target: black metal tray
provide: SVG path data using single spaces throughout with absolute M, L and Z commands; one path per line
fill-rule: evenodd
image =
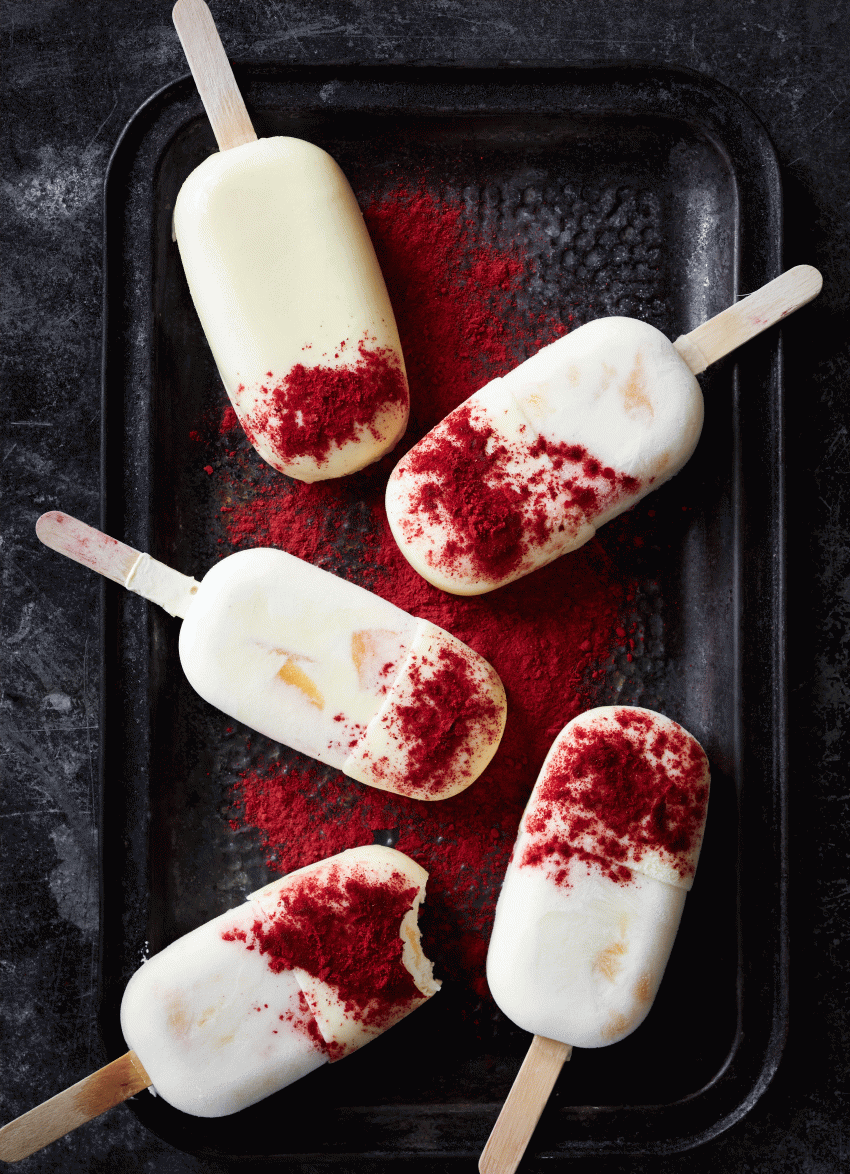
M 656 1006 L 644 1027 L 615 1048 L 574 1053 L 528 1151 L 561 1164 L 584 1153 L 658 1154 L 691 1148 L 723 1131 L 753 1105 L 776 1071 L 787 1019 L 782 381 L 779 333 L 773 330 L 706 374 L 707 422 L 698 452 L 680 476 L 643 503 L 626 524 L 639 528 L 653 505 L 673 519 L 680 496 L 699 504 L 641 564 L 657 585 L 655 611 L 665 634 L 649 667 L 618 678 L 618 696 L 667 711 L 704 742 L 713 767 L 712 806 L 700 871 Z M 658 246 L 652 271 L 635 282 L 627 298 L 601 277 L 616 247 L 599 235 L 575 264 L 549 274 L 549 308 L 583 319 L 623 311 L 650 320 L 674 338 L 776 275 L 781 268 L 781 203 L 776 159 L 762 127 L 734 95 L 700 76 L 641 67 L 602 66 L 576 71 L 236 67 L 259 134 L 289 133 L 318 142 L 337 158 L 366 201 L 387 175 L 422 167 L 457 191 L 526 184 L 570 184 L 592 208 L 606 189 L 648 192 Z M 103 597 L 102 1030 L 109 1055 L 123 1050 L 117 1012 L 124 984 L 143 956 L 239 901 L 269 878 L 260 844 L 229 827 L 228 793 L 237 769 L 269 746 L 240 727 L 232 741 L 223 718 L 194 696 L 178 668 L 177 620 L 106 583 Z M 103 529 L 198 577 L 222 554 L 211 533 L 213 501 L 187 440 L 203 411 L 226 402 L 189 300 L 170 230 L 171 207 L 181 181 L 215 146 L 192 84 L 184 78 L 154 95 L 129 123 L 110 162 L 105 195 L 105 320 L 103 396 Z M 479 1155 L 530 1038 L 455 981 L 416 1015 L 347 1061 L 324 1069 L 237 1117 L 210 1121 L 186 1117 L 145 1092 L 132 1105 L 148 1126 L 177 1147 L 209 1155 L 298 1157 L 329 1161 L 362 1157 L 374 1168 L 400 1159 L 467 1160 Z

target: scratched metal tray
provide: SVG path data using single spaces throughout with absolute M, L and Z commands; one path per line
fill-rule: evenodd
M 647 502 L 674 518 L 680 498 L 697 504 L 641 565 L 655 581 L 664 642 L 644 681 L 633 665 L 622 698 L 649 701 L 690 728 L 709 750 L 713 776 L 712 806 L 701 868 L 657 1003 L 646 1025 L 616 1048 L 574 1053 L 535 1135 L 528 1156 L 560 1166 L 585 1153 L 658 1154 L 688 1149 L 721 1132 L 749 1110 L 771 1079 L 783 1047 L 787 1016 L 782 376 L 779 332 L 773 331 L 704 377 L 708 419 L 698 453 L 679 477 Z M 550 192 L 568 189 L 583 207 L 528 297 L 576 321 L 616 312 L 644 317 L 675 337 L 777 274 L 780 267 L 781 203 L 776 160 L 762 127 L 732 94 L 702 77 L 651 69 L 602 66 L 581 71 L 237 68 L 258 132 L 294 134 L 326 146 L 367 202 L 387 179 L 424 174 L 475 203 L 487 191 L 513 192 L 531 220 L 552 215 Z M 239 728 L 235 753 L 224 720 L 190 692 L 178 667 L 176 620 L 107 584 L 104 589 L 102 1031 L 109 1056 L 123 1050 L 116 1014 L 124 984 L 143 956 L 237 902 L 269 877 L 260 845 L 228 823 L 228 789 L 239 766 L 265 745 Z M 222 392 L 188 297 L 170 227 L 171 208 L 182 178 L 215 147 L 193 85 L 186 78 L 155 94 L 130 122 L 111 160 L 106 188 L 103 529 L 198 576 L 222 553 L 212 536 L 214 502 L 187 437 Z M 400 1159 L 473 1168 L 530 1038 L 456 981 L 408 1021 L 343 1063 L 325 1068 L 237 1118 L 204 1121 L 185 1116 L 144 1092 L 132 1107 L 150 1128 L 179 1148 L 225 1158 L 267 1155 L 391 1168 Z M 618 236 L 604 231 L 606 192 L 635 191 L 653 250 L 624 271 Z M 322 1104 L 321 1130 L 310 1110 Z

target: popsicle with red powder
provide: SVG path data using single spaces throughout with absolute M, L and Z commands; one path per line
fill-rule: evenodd
M 289 136 L 257 138 L 209 12 L 202 0 L 177 0 L 173 17 L 220 148 L 187 176 L 175 201 L 173 227 L 191 296 L 223 382 L 244 430 L 261 457 L 276 469 L 306 482 L 343 476 L 377 460 L 396 445 L 408 423 L 409 395 L 399 336 L 387 291 L 364 220 L 348 181 L 335 160 L 317 145 Z
M 202 1117 L 220 1117 L 244 1109 L 324 1065 L 345 1057 L 389 1029 L 429 999 L 440 986 L 422 949 L 416 915 L 424 898 L 427 873 L 410 858 L 392 848 L 372 845 L 352 849 L 297 871 L 252 894 L 246 902 L 176 940 L 144 964 L 131 978 L 121 1003 L 121 1027 L 130 1051 L 122 1058 L 0 1130 L 0 1158 L 17 1161 L 119 1101 L 148 1087 L 183 1112 Z
M 259 732 L 332 766 L 368 785 L 420 800 L 442 800 L 468 787 L 488 765 L 501 740 L 506 714 L 505 692 L 496 671 L 477 653 L 444 629 L 411 615 L 376 595 L 278 549 L 258 548 L 233 553 L 216 564 L 199 582 L 63 513 L 43 514 L 36 526 L 38 537 L 48 546 L 110 578 L 183 619 L 178 645 L 181 664 L 191 685 L 206 701 Z
M 458 595 L 479 595 L 519 578 L 586 543 L 604 525 L 680 472 L 695 450 L 703 423 L 703 398 L 695 374 L 814 297 L 821 287 L 821 275 L 809 265 L 796 267 L 673 343 L 650 324 L 618 316 L 592 321 L 548 345 L 505 376 L 491 381 L 454 410 L 403 457 L 390 477 L 386 493 L 387 515 L 394 537 L 411 566 L 436 587 Z
M 497 1004 L 512 1021 L 534 1035 L 533 1045 L 482 1158 L 481 1171 L 503 1171 L 514 1168 L 505 1158 L 509 1147 L 518 1161 L 561 1068 L 574 1046 L 596 1048 L 618 1042 L 641 1025 L 654 1002 L 677 931 L 687 893 L 692 886 L 703 837 L 709 794 L 709 766 L 703 749 L 685 729 L 660 713 L 635 707 L 618 706 L 593 709 L 572 720 L 554 740 L 525 811 L 497 906 L 487 962 L 487 980 Z M 532 1075 L 540 1082 L 536 1114 L 516 1109 Z
M 339 1060 L 375 1038 L 425 1002 L 439 987 L 421 947 L 416 913 L 424 897 L 427 873 L 410 858 L 392 848 L 373 845 L 350 850 L 292 873 L 254 894 L 242 907 L 230 910 L 168 946 L 137 971 L 128 985 L 121 1006 L 122 1032 L 161 1095 L 181 1110 L 202 1116 L 221 1116 L 248 1106 L 329 1061 Z

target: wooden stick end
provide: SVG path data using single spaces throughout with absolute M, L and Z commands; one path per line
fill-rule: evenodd
M 209 8 L 203 0 L 177 0 L 172 11 L 172 18 L 220 150 L 224 151 L 256 141 L 257 137 Z
M 68 516 L 63 514 L 59 511 L 48 511 L 41 515 L 37 520 L 35 528 L 37 537 L 47 545 L 46 538 L 68 520 Z
M 572 1055 L 572 1046 L 535 1035 L 528 1052 L 481 1155 L 478 1168 L 481 1174 L 514 1174 L 524 1154 L 563 1065 Z
M 823 284 L 823 277 L 819 270 L 810 265 L 803 264 L 793 268 L 789 273 L 796 276 L 801 300 L 801 305 L 815 298 L 821 292 Z
M 205 15 L 212 19 L 210 11 L 208 6 L 204 0 L 177 0 L 172 9 L 172 19 L 178 32 L 182 21 L 196 17 L 198 15 Z
M 131 1051 L 6 1125 L 0 1131 L 0 1159 L 8 1163 L 15 1163 L 37 1152 L 88 1121 L 150 1086 L 151 1080 L 135 1053 Z

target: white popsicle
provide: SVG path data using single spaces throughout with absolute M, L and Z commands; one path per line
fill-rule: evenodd
M 597 1048 L 619 1041 L 640 1026 L 652 1006 L 676 935 L 687 892 L 692 885 L 703 836 L 708 799 L 709 771 L 706 756 L 696 740 L 674 721 L 652 711 L 635 707 L 602 707 L 581 715 L 566 726 L 551 748 L 524 813 L 497 907 L 487 962 L 488 983 L 496 1003 L 513 1022 L 535 1035 L 534 1052 L 548 1056 L 547 1080 L 540 1085 L 536 1101 L 518 1111 L 533 1064 L 519 1076 L 485 1150 L 479 1167 L 487 1174 L 506 1174 L 517 1165 L 562 1065 L 574 1046 Z
M 363 783 L 414 798 L 436 800 L 454 795 L 475 781 L 495 753 L 505 725 L 506 705 L 503 685 L 485 659 L 443 629 L 410 615 L 380 597 L 277 549 L 261 548 L 233 553 L 214 566 L 200 583 L 62 513 L 50 512 L 37 521 L 37 535 L 47 546 L 102 573 L 184 619 L 179 638 L 180 661 L 190 683 L 206 701 L 265 735 L 332 766 Z
M 15 1162 L 147 1086 L 180 1110 L 203 1118 L 236 1113 L 331 1061 L 343 1058 L 391 1027 L 432 996 L 440 987 L 422 950 L 417 922 L 418 909 L 425 896 L 426 871 L 397 850 L 373 845 L 350 850 L 290 874 L 251 895 L 248 901 L 178 939 L 143 965 L 129 981 L 121 1006 L 121 1026 L 130 1051 L 122 1058 L 0 1130 L 0 1159 Z
M 171 944 L 140 968 L 128 984 L 120 1010 L 124 1038 L 143 1064 L 157 1093 L 183 1111 L 208 1118 L 233 1113 L 288 1085 L 324 1063 L 348 1055 L 403 1018 L 439 989 L 419 943 L 417 910 L 424 897 L 427 872 L 397 850 L 375 845 L 352 849 L 288 875 L 254 894 L 247 904 L 223 914 Z M 379 987 L 371 975 L 388 964 L 390 980 Z
M 611 317 L 588 323 L 543 349 L 502 378 L 491 381 L 451 413 L 403 457 L 391 475 L 386 492 L 387 517 L 399 548 L 417 572 L 438 588 L 454 594 L 477 595 L 513 581 L 588 542 L 599 527 L 626 510 L 677 473 L 693 454 L 702 428 L 704 400 L 694 374 L 816 296 L 821 286 L 820 273 L 808 266 L 798 266 L 672 344 L 656 328 L 634 319 Z
M 257 139 L 204 0 L 179 0 L 174 9 L 175 24 L 222 152 L 203 161 L 183 183 L 174 209 L 174 230 L 192 298 L 226 389 L 248 437 L 263 459 L 280 471 L 307 482 L 349 474 L 377 460 L 396 445 L 407 425 L 409 397 L 398 332 L 382 275 L 356 198 L 337 163 L 321 148 L 290 136 Z

